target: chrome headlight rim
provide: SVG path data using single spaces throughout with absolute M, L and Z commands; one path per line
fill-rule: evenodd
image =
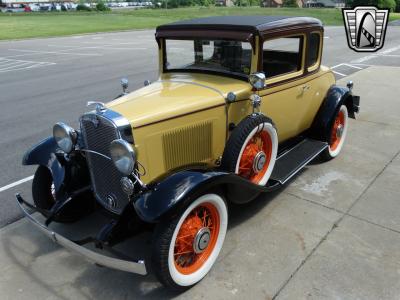
M 53 136 L 57 144 L 60 148 L 60 149 L 66 153 L 71 153 L 74 148 L 77 142 L 77 132 L 71 127 L 62 122 L 57 122 L 53 127 Z
M 115 167 L 119 170 L 118 171 L 127 176 L 133 173 L 135 168 L 136 162 L 136 153 L 131 144 L 126 141 L 122 139 L 116 139 L 111 142 L 110 147 L 110 155 Z

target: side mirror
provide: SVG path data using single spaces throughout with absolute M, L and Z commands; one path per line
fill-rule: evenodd
M 121 80 L 121 84 L 123 91 L 124 94 L 128 93 L 127 92 L 127 90 L 129 82 L 127 78 L 122 78 Z
M 265 74 L 260 72 L 256 72 L 258 73 L 253 73 L 249 75 L 249 82 L 251 85 L 255 90 L 260 90 L 266 87 L 266 82 L 265 84 L 266 79 Z

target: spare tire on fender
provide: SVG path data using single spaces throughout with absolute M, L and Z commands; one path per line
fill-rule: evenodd
M 225 170 L 236 174 L 245 178 L 258 185 L 265 185 L 270 177 L 275 164 L 278 147 L 278 138 L 276 129 L 271 119 L 261 114 L 252 114 L 243 119 L 234 130 L 227 141 L 222 158 L 221 167 Z

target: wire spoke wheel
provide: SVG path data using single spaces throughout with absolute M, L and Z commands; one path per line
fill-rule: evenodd
M 267 183 L 272 172 L 275 164 L 278 146 L 278 137 L 276 129 L 271 119 L 261 114 L 258 114 L 249 116 L 242 120 L 234 130 L 228 140 L 224 150 L 221 163 L 221 167 L 227 171 L 234 173 L 250 181 L 255 184 L 264 185 Z
M 238 175 L 248 179 L 254 183 L 258 183 L 263 177 L 267 171 L 271 160 L 272 152 L 272 140 L 269 134 L 265 131 L 261 131 L 256 133 L 249 141 L 245 147 L 239 162 L 239 166 Z
M 183 290 L 197 283 L 209 272 L 216 260 L 222 247 L 224 241 L 227 228 L 227 220 L 228 216 L 226 203 L 218 194 L 207 194 L 198 198 L 186 208 L 186 210 L 180 215 L 171 220 L 159 223 L 156 228 L 154 237 L 152 262 L 156 275 L 162 283 L 170 288 L 177 290 Z
M 205 203 L 195 208 L 185 219 L 179 231 L 175 243 L 174 256 L 176 269 L 183 274 L 190 274 L 198 270 L 208 258 L 214 248 L 218 236 L 220 219 L 217 209 L 211 203 Z
M 328 161 L 338 156 L 342 149 L 347 135 L 348 125 L 348 113 L 346 105 L 341 105 L 337 113 L 332 121 L 332 125 L 331 130 L 329 134 L 328 147 L 321 155 L 323 160 Z
M 343 136 L 343 132 L 345 124 L 345 118 L 344 111 L 340 110 L 334 121 L 333 128 L 332 126 L 331 138 L 330 149 L 334 151 L 335 150 L 336 150 L 340 143 Z

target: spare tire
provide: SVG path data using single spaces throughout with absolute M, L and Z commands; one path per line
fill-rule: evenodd
M 278 138 L 276 129 L 271 119 L 261 114 L 252 114 L 241 121 L 234 130 L 227 141 L 222 158 L 221 165 L 222 169 L 236 174 L 247 179 L 255 184 L 262 185 L 266 184 L 271 174 L 275 164 L 278 146 Z

